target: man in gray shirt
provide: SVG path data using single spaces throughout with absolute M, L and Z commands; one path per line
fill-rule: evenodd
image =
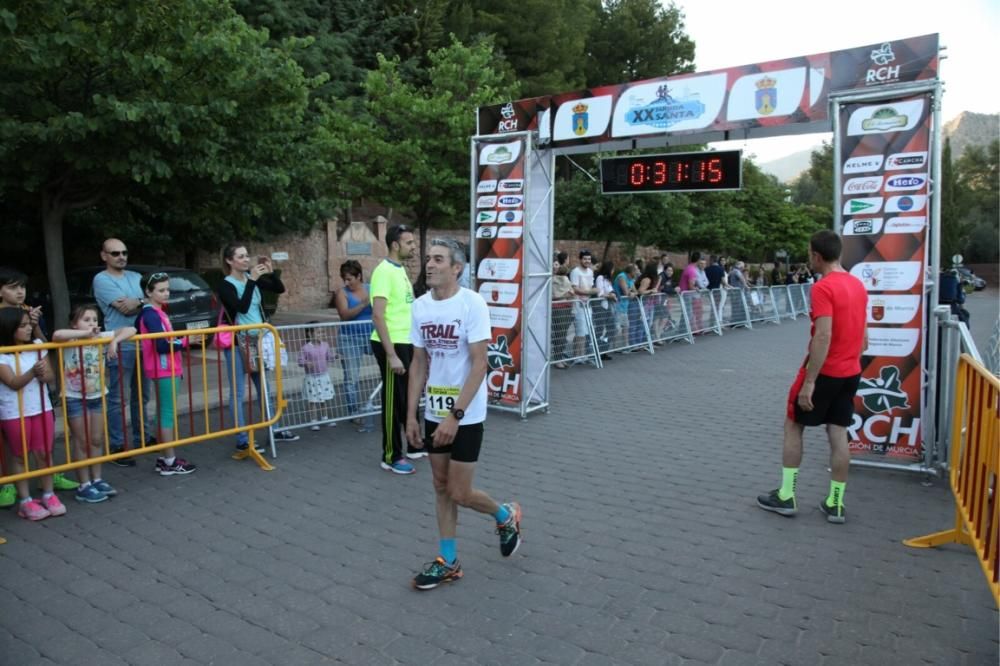
M 112 331 L 125 326 L 133 326 L 142 305 L 143 292 L 140 286 L 141 274 L 124 269 L 128 262 L 128 249 L 120 239 L 110 238 L 103 242 L 100 255 L 107 268 L 94 276 L 92 286 L 94 296 L 103 314 L 105 330 Z M 125 430 L 123 401 L 128 404 L 131 417 L 131 448 L 141 447 L 140 430 L 140 408 L 137 383 L 142 380 L 142 402 L 147 404 L 151 393 L 149 380 L 136 370 L 136 342 L 126 341 L 120 344 L 117 359 L 107 358 L 107 372 L 108 396 L 107 400 L 109 436 L 112 454 L 124 450 Z M 135 466 L 135 460 L 125 458 L 114 461 L 118 466 Z M 143 429 L 147 443 L 155 441 L 149 427 L 145 425 Z M 146 405 L 142 404 L 142 415 L 147 414 Z

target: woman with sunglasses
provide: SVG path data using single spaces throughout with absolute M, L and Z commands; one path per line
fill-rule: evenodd
M 265 323 L 266 318 L 262 305 L 262 290 L 280 294 L 285 293 L 285 287 L 279 278 L 273 274 L 271 260 L 265 256 L 251 257 L 244 245 L 236 242 L 226 245 L 222 255 L 225 278 L 217 291 L 225 312 L 224 322 L 229 325 L 249 325 Z M 257 400 L 252 404 L 258 406 L 256 421 L 262 421 L 260 408 L 261 384 L 260 372 L 248 355 L 245 359 L 241 349 L 257 350 L 261 329 L 243 331 L 237 335 L 231 348 L 224 351 L 230 387 L 230 401 L 235 424 L 241 427 L 247 424 L 245 400 L 248 374 L 256 388 Z M 248 449 L 249 436 L 245 431 L 237 435 L 237 451 L 235 457 L 243 457 Z M 288 441 L 299 440 L 298 436 L 286 431 L 274 431 L 275 440 Z

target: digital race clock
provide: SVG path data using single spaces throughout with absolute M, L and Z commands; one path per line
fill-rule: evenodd
M 741 150 L 690 153 L 678 153 L 607 158 L 601 160 L 601 175 L 602 193 L 608 194 L 681 191 L 741 190 Z

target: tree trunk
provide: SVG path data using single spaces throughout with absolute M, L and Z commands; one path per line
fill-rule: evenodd
M 602 263 L 608 259 L 608 255 L 612 241 L 609 237 L 605 242 L 601 260 Z
M 50 324 L 54 330 L 67 323 L 69 318 L 70 302 L 66 277 L 63 244 L 63 224 L 67 210 L 65 205 L 54 202 L 50 195 L 42 194 L 42 221 L 46 268 L 53 308 L 53 320 Z
M 426 251 L 427 233 L 430 222 L 422 218 L 418 220 L 419 249 L 418 264 L 420 267 L 419 275 L 415 287 L 415 296 L 418 297 L 426 292 L 426 265 L 422 258 L 427 256 Z

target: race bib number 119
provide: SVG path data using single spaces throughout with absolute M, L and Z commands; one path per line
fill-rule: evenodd
M 433 416 L 443 419 L 447 417 L 453 408 L 460 393 L 460 388 L 451 386 L 437 386 L 427 385 L 427 406 Z

